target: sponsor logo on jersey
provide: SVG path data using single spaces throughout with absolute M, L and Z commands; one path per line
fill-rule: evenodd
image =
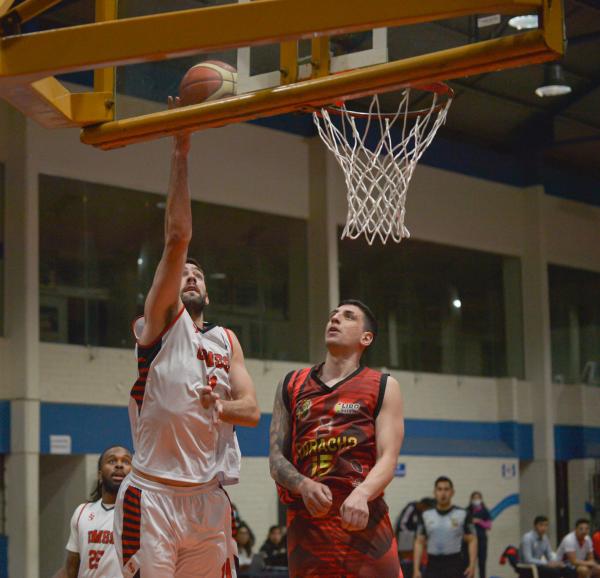
M 336 403 L 334 407 L 334 412 L 337 414 L 343 414 L 348 415 L 357 414 L 360 410 L 360 403 L 356 403 L 340 401 L 340 402 Z
M 296 409 L 296 417 L 301 420 L 305 419 L 309 416 L 311 405 L 312 407 L 312 402 L 310 399 L 306 399 L 299 404 Z
M 358 445 L 358 438 L 354 436 L 341 435 L 333 437 L 308 440 L 302 443 L 297 444 L 296 448 L 299 458 L 302 459 L 318 454 L 325 453 L 336 453 L 341 450 L 347 448 L 352 448 Z
M 92 521 L 95 517 L 95 514 L 92 512 L 91 512 L 88 517 L 88 520 Z

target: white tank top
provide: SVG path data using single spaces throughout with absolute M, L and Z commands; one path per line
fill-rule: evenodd
M 153 343 L 147 345 L 137 344 L 138 378 L 131 391 L 129 412 L 134 448 L 133 467 L 146 474 L 177 481 L 204 483 L 216 478 L 224 485 L 238 483 L 241 455 L 233 425 L 220 421 L 215 423 L 213 409 L 204 409 L 200 400 L 200 387 L 209 385 L 224 399 L 232 399 L 229 378 L 230 362 L 233 352 L 232 340 L 227 329 L 207 323 L 201 330 L 183 307 L 174 320 Z M 134 334 L 139 341 L 144 325 L 144 318 L 134 321 Z
M 79 554 L 80 562 L 78 578 L 121 578 L 122 574 L 113 539 L 114 505 L 106 506 L 99 501 L 84 503 L 77 507 L 71 519 L 69 540 L 66 546 L 66 550 Z

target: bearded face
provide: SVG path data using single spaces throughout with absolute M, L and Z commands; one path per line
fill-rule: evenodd
M 191 263 L 186 263 L 184 267 L 181 283 L 181 299 L 188 312 L 194 318 L 201 315 L 205 307 L 209 302 L 203 272 L 195 265 Z

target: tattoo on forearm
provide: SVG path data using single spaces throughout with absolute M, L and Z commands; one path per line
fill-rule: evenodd
M 269 459 L 270 471 L 272 478 L 282 486 L 296 493 L 300 484 L 304 478 L 297 470 L 288 459 L 290 444 L 290 416 L 283 402 L 282 392 L 283 384 L 283 379 L 279 384 L 276 392 L 271 424 L 270 431 L 270 455 Z

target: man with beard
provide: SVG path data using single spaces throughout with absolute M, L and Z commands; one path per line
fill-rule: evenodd
M 101 455 L 98 462 L 98 481 L 89 501 L 77 507 L 72 517 L 70 536 L 66 547 L 67 555 L 63 576 L 70 578 L 122 578 L 121 569 L 114 546 L 113 531 L 114 505 L 119 487 L 131 468 L 131 452 L 122 446 L 113 446 L 106 449 Z
M 166 205 L 164 250 L 145 303 L 144 316 L 135 322 L 134 331 L 137 342 L 138 377 L 131 391 L 129 413 L 135 452 L 131 473 L 122 485 L 117 501 L 115 520 L 115 537 L 124 577 L 142 576 L 146 578 L 210 578 L 235 576 L 234 551 L 230 502 L 221 485 L 238 483 L 241 458 L 234 425 L 255 426 L 260 417 L 253 383 L 246 369 L 241 347 L 235 335 L 225 328 L 204 322 L 204 308 L 209 303 L 203 269 L 186 255 L 192 234 L 191 202 L 187 179 L 187 159 L 190 147 L 190 134 L 179 134 L 174 139 L 169 188 Z M 170 99 L 171 107 L 179 104 Z
M 287 529 L 289 573 L 291 578 L 309 577 L 354 578 L 398 578 L 401 574 L 395 538 L 382 492 L 393 478 L 404 434 L 403 407 L 400 386 L 393 377 L 360 365 L 362 353 L 372 344 L 377 332 L 377 322 L 371 310 L 359 300 L 345 300 L 330 315 L 325 334 L 327 353 L 325 362 L 314 367 L 291 372 L 280 383 L 276 393 L 271 428 L 270 471 L 277 484 L 281 500 L 288 505 Z

